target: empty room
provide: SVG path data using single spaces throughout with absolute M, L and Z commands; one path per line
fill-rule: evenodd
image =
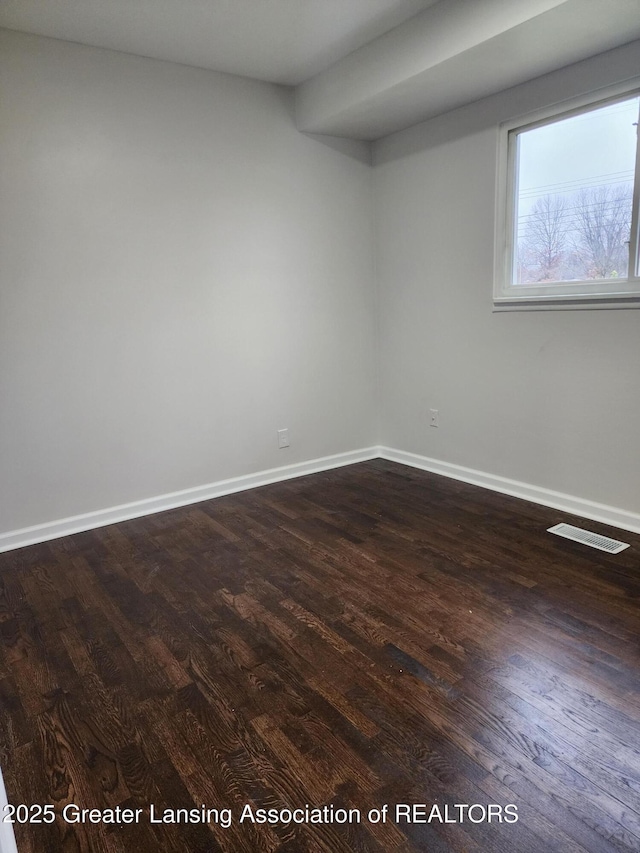
M 640 0 L 0 0 L 0 853 L 639 853 L 640 835 Z

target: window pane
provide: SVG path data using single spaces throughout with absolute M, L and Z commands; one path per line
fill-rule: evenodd
M 524 284 L 618 278 L 627 276 L 632 203 L 640 97 L 635 97 L 518 133 L 513 284 Z

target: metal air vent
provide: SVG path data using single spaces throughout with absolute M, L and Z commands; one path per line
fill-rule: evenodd
M 629 544 L 586 530 L 564 523 L 560 523 L 548 529 L 548 532 L 553 533 L 560 536 L 589 546 L 611 554 L 616 554 L 630 547 Z

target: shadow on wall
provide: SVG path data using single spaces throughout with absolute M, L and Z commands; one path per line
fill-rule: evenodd
M 549 107 L 568 99 L 592 92 L 638 75 L 638 41 L 583 61 L 446 113 L 382 139 L 374 144 L 374 165 L 380 165 L 445 144 L 483 130 L 497 127 L 501 122 L 513 119 L 544 107 Z
M 342 154 L 369 166 L 373 165 L 372 144 L 368 142 L 340 137 L 336 137 L 329 135 L 302 132 L 303 135 L 320 143 Z

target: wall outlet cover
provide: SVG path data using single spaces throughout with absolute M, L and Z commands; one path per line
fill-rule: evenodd
M 282 449 L 290 446 L 289 434 L 289 430 L 286 428 L 277 431 L 278 437 L 278 448 Z

